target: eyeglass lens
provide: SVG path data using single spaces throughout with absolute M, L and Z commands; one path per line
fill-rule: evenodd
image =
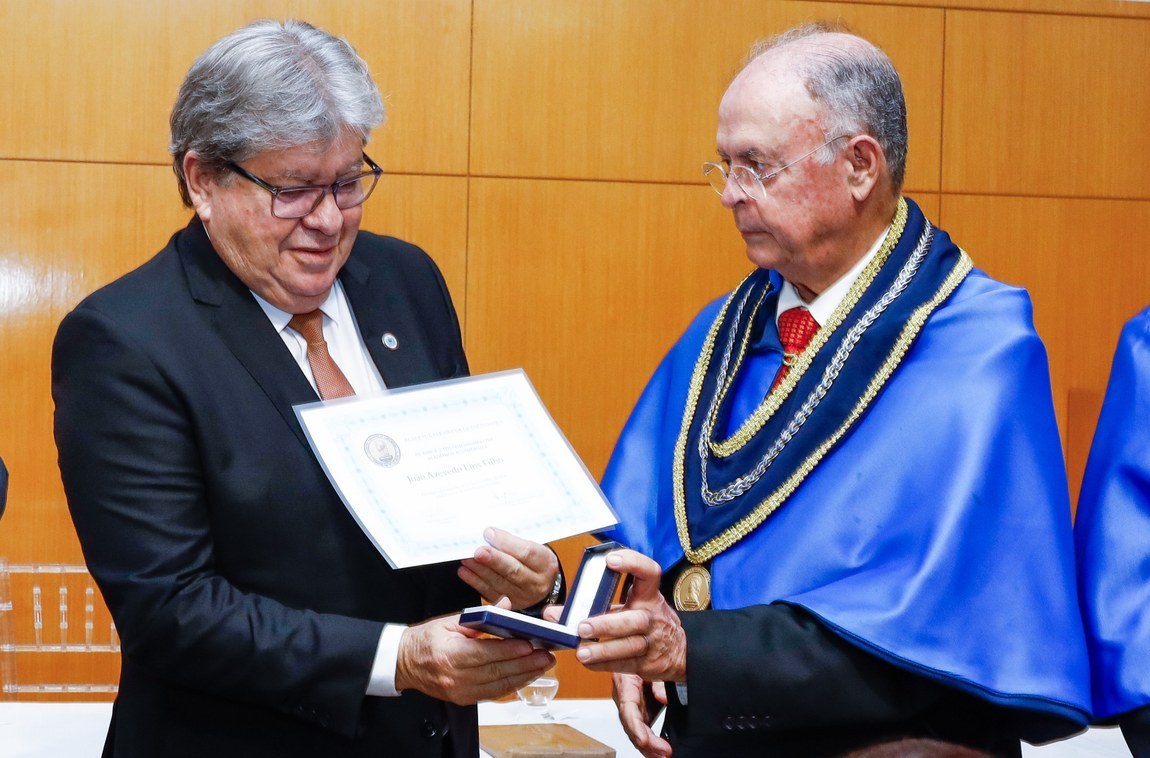
M 736 165 L 725 171 L 722 167 L 715 164 L 707 164 L 704 173 L 711 187 L 717 194 L 722 195 L 724 191 L 729 177 L 733 178 L 742 191 L 754 198 L 761 200 L 765 198 L 763 187 L 754 171 L 748 167 Z
M 738 165 L 732 166 L 727 170 L 718 164 L 712 163 L 704 164 L 704 173 L 714 191 L 721 196 L 724 192 L 729 178 L 733 178 L 744 193 L 756 200 L 766 200 L 765 184 L 782 172 L 807 158 L 826 146 L 849 135 L 840 134 L 813 148 L 809 151 L 769 173 L 762 175 L 757 174 L 750 167 Z
M 282 218 L 299 218 L 309 215 L 318 207 L 326 193 L 332 191 L 337 207 L 341 209 L 348 209 L 363 203 L 371 193 L 378 179 L 377 173 L 366 173 L 337 183 L 332 187 L 306 187 L 282 189 L 273 196 L 272 209 L 275 216 Z

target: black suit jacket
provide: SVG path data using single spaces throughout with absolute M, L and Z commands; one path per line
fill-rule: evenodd
M 901 740 L 918 739 L 963 746 L 994 756 L 1021 756 L 1021 738 L 1037 744 L 1067 736 L 1080 729 L 1079 724 L 1045 712 L 995 703 L 884 659 L 841 636 L 800 606 L 778 603 L 720 611 L 686 612 L 680 614 L 687 640 L 688 704 L 680 701 L 676 687 L 669 685 L 664 734 L 672 743 L 675 758 L 752 758 L 756 756 L 808 758 L 842 756 L 876 745 L 895 745 Z M 669 604 L 681 565 L 663 573 L 661 589 Z
M 105 754 L 117 756 L 349 756 L 477 754 L 475 707 L 459 709 L 412 691 L 394 699 L 364 696 L 383 622 L 413 623 L 475 603 L 478 596 L 456 577 L 454 564 L 392 571 L 352 520 L 312 454 L 291 406 L 319 399 L 250 292 L 223 264 L 195 219 L 150 262 L 85 299 L 61 324 L 52 353 L 55 431 L 65 492 L 87 562 L 115 618 L 123 643 L 121 682 Z M 340 277 L 365 342 L 387 386 L 394 387 L 465 375 L 468 371 L 455 312 L 439 270 L 421 249 L 361 231 Z M 398 349 L 388 350 L 381 344 L 385 331 L 398 337 Z

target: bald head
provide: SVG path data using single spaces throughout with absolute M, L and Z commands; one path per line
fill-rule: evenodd
M 721 162 L 727 166 L 721 193 L 722 203 L 733 211 L 737 228 L 747 244 L 747 257 L 761 268 L 777 270 L 808 302 L 849 270 L 870 249 L 894 216 L 904 171 L 905 153 L 905 112 L 898 77 L 886 56 L 866 41 L 853 35 L 816 29 L 792 31 L 762 45 L 731 83 L 720 104 L 715 144 Z
M 829 24 L 812 24 L 795 28 L 759 43 L 753 47 L 743 68 L 732 83 L 732 87 L 742 79 L 763 70 L 789 73 L 794 76 L 814 103 L 821 109 L 828 138 L 838 134 L 869 134 L 880 144 L 888 164 L 893 193 L 900 192 L 904 180 L 908 138 L 905 99 L 900 78 L 888 56 L 869 41 Z

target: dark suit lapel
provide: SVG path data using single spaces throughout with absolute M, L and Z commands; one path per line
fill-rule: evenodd
M 248 288 L 231 272 L 219 257 L 198 220 L 192 220 L 187 234 L 181 235 L 178 249 L 187 275 L 191 296 L 202 307 L 209 323 L 252 377 L 263 390 L 302 444 L 309 445 L 294 413 L 293 405 L 319 399 Z
M 413 315 L 402 308 L 394 306 L 403 300 L 393 289 L 387 277 L 372 275 L 371 269 L 357 258 L 354 251 L 339 276 L 357 322 L 361 336 L 386 385 L 392 388 L 425 382 L 433 378 L 425 359 L 420 360 L 418 351 L 405 348 L 405 342 L 415 334 L 415 326 L 409 322 Z M 386 337 L 394 349 L 385 344 Z

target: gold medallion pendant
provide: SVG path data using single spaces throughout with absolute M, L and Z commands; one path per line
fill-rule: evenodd
M 709 609 L 711 594 L 711 577 L 709 571 L 703 565 L 691 565 L 680 574 L 675 583 L 673 591 L 673 597 L 676 610 L 681 611 L 696 611 Z

